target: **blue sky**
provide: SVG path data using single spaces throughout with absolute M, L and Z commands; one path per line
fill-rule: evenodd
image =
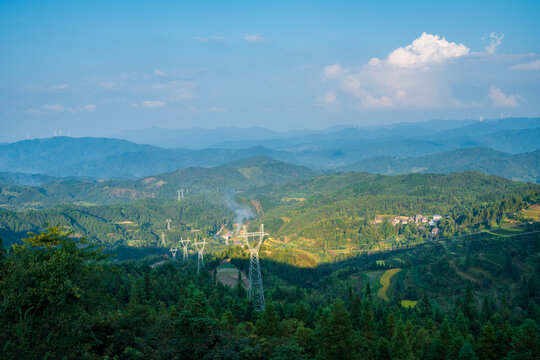
M 74 136 L 105 136 L 121 130 L 154 126 L 171 128 L 237 126 L 262 126 L 278 130 L 306 128 L 318 129 L 338 124 L 371 125 L 420 120 L 540 115 L 540 24 L 540 4 L 536 1 L 455 1 L 451 2 L 389 1 L 368 2 L 352 1 L 275 1 L 269 2 L 193 1 L 147 2 L 125 1 L 19 1 L 0 1 L 0 141 L 49 136 L 57 129 Z

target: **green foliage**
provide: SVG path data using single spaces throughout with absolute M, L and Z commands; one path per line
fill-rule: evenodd
M 359 283 L 353 289 L 350 275 L 374 261 L 366 258 L 326 265 L 319 269 L 305 270 L 262 259 L 268 300 L 265 312 L 257 314 L 243 293 L 215 282 L 211 275 L 222 259 L 211 256 L 207 259 L 208 269 L 197 276 L 195 262 L 169 262 L 151 269 L 146 261 L 106 262 L 100 250 L 69 237 L 69 233 L 56 226 L 38 234 L 32 234 L 20 245 L 16 245 L 0 265 L 0 344 L 5 359 L 48 358 L 84 359 L 103 358 L 136 359 L 142 358 L 165 359 L 179 357 L 187 359 L 214 358 L 251 359 L 255 358 L 296 359 L 354 359 L 358 358 L 397 359 L 496 359 L 533 359 L 540 350 L 536 309 L 538 298 L 533 296 L 527 309 L 498 302 L 490 303 L 490 315 L 469 310 L 483 298 L 471 285 L 459 298 L 444 297 L 445 302 L 455 301 L 455 306 L 447 309 L 440 306 L 437 297 L 424 298 L 416 308 L 406 309 L 397 302 L 385 302 L 370 294 L 370 288 Z M 232 263 L 242 269 L 248 260 L 232 259 Z M 511 323 L 505 319 L 508 313 L 513 313 Z M 527 259 L 523 253 L 518 260 L 525 263 Z M 471 320 L 462 311 L 468 307 Z M 522 285 L 528 289 L 528 280 Z M 473 255 L 476 249 L 468 249 Z M 508 245 L 517 244 L 507 240 Z
M 269 210 L 256 222 L 270 224 L 274 236 L 299 241 L 310 239 L 310 246 L 298 245 L 298 247 L 315 252 L 321 252 L 330 249 L 380 249 L 381 241 L 390 246 L 401 246 L 414 245 L 428 241 L 431 237 L 431 229 L 414 225 L 403 225 L 393 226 L 386 221 L 381 224 L 371 223 L 377 214 L 412 216 L 419 214 L 429 215 L 437 213 L 445 215 L 438 225 L 443 237 L 466 233 L 500 223 L 530 203 L 534 203 L 540 196 L 540 185 L 514 183 L 504 179 L 471 172 L 446 175 L 421 174 L 394 176 L 389 177 L 359 173 L 336 173 L 294 182 L 273 189 L 270 195 L 276 201 L 289 197 L 306 197 L 305 201 L 293 203 L 286 202 Z M 252 197 L 256 199 L 260 195 L 252 192 Z

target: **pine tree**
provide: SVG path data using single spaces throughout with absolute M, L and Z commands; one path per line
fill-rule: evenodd
M 320 353 L 323 359 L 327 359 L 344 360 L 351 359 L 354 352 L 353 345 L 353 331 L 349 315 L 341 300 L 338 300 L 333 303 L 327 324 L 322 329 L 322 348 L 320 348 Z
M 464 312 L 459 311 L 457 314 L 456 318 L 455 323 L 456 328 L 460 335 L 465 338 L 467 336 L 468 332 L 468 323 L 463 313 Z
M 434 343 L 434 347 L 432 356 L 437 359 L 445 359 L 449 356 L 453 340 L 453 335 L 450 326 L 449 319 L 445 316 L 442 323 L 440 328 L 439 335 L 436 342 Z
M 389 343 L 386 339 L 381 337 L 378 341 L 377 348 L 377 360 L 391 360 L 392 358 L 391 354 L 390 353 Z
M 492 314 L 492 312 L 490 304 L 488 299 L 487 296 L 485 296 L 482 303 L 481 313 L 482 315 L 482 320 L 485 321 L 489 320 Z
M 421 301 L 420 302 L 420 311 L 422 315 L 422 316 L 427 317 L 431 316 L 432 311 L 430 302 L 427 296 L 427 293 L 424 293 L 424 295 Z
M 497 359 L 496 349 L 497 345 L 497 341 L 494 330 L 493 325 L 489 322 L 483 326 L 480 335 L 478 339 L 477 347 L 478 355 L 481 360 L 493 360 Z
M 386 335 L 390 340 L 393 336 L 395 331 L 396 324 L 396 321 L 395 316 L 393 312 L 390 312 L 387 317 L 386 322 Z
M 354 329 L 356 330 L 360 329 L 361 321 L 362 305 L 360 297 L 357 294 L 353 299 L 351 305 L 351 322 Z
M 537 324 L 532 319 L 526 319 L 516 333 L 512 342 L 512 350 L 507 357 L 512 360 L 533 360 L 538 358 L 538 354 L 540 354 L 540 330 Z
M 458 355 L 457 359 L 460 360 L 478 360 L 478 358 L 473 348 L 469 342 L 465 342 L 461 348 Z
M 363 332 L 364 337 L 369 340 L 375 340 L 375 324 L 373 307 L 371 301 L 364 301 L 363 303 L 361 328 Z
M 275 336 L 279 335 L 280 330 L 279 317 L 275 306 L 273 302 L 268 302 L 262 317 L 258 320 L 256 325 L 257 329 L 257 333 L 262 336 L 269 337 Z
M 411 359 L 412 354 L 408 339 L 406 334 L 402 323 L 396 324 L 396 329 L 391 341 L 391 351 L 392 359 L 399 360 Z
M 3 241 L 1 237 L 0 238 L 0 263 L 3 260 L 6 255 L 6 250 L 3 244 Z
M 467 285 L 465 297 L 463 300 L 463 311 L 469 320 L 474 320 L 476 317 L 477 312 L 476 308 L 475 301 L 472 291 L 472 288 L 470 282 Z

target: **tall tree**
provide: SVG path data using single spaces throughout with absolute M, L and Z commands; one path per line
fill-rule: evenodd
M 353 329 L 350 320 L 349 314 L 345 308 L 344 303 L 340 300 L 333 303 L 328 321 L 322 330 L 322 338 L 323 342 L 321 348 L 319 349 L 320 355 L 323 359 L 329 359 L 342 360 L 351 359 L 354 353 L 353 344 Z

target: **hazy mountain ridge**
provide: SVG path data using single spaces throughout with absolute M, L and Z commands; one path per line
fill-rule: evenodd
M 247 139 L 258 140 L 284 138 L 316 132 L 312 130 L 293 130 L 280 132 L 261 127 L 238 128 L 232 127 L 226 127 L 211 129 L 196 128 L 178 129 L 170 129 L 151 127 L 152 128 L 127 130 L 117 133 L 111 135 L 112 138 L 118 138 L 141 144 L 146 144 L 168 148 L 176 148 L 203 149 L 211 146 L 225 138 L 234 141 L 242 141 Z
M 0 186 L 15 185 L 38 186 L 58 180 L 59 178 L 41 174 L 32 174 L 12 172 L 0 172 Z
M 457 150 L 418 157 L 403 158 L 389 157 L 378 157 L 359 161 L 341 169 L 348 171 L 359 171 L 389 175 L 413 173 L 449 173 L 468 170 L 480 171 L 484 173 L 519 181 L 540 182 L 540 150 L 528 153 L 512 154 L 500 152 L 486 148 L 477 147 Z
M 286 133 L 293 136 L 267 140 L 238 139 L 258 131 L 264 136 L 273 136 L 273 131 L 264 132 L 258 128 L 248 128 L 243 132 L 230 127 L 220 136 L 215 136 L 221 129 L 208 130 L 194 129 L 192 140 L 196 141 L 198 137 L 221 139 L 227 138 L 227 133 L 232 132 L 234 140 L 219 143 L 220 149 L 215 145 L 201 150 L 185 149 L 172 149 L 132 143 L 124 140 L 101 138 L 77 138 L 59 137 L 24 141 L 0 145 L 0 172 L 40 173 L 50 176 L 68 177 L 75 176 L 102 178 L 138 178 L 154 174 L 174 171 L 192 166 L 199 167 L 212 167 L 221 166 L 233 161 L 261 155 L 288 162 L 321 170 L 345 169 L 362 160 L 383 156 L 403 158 L 410 158 L 475 147 L 485 147 L 514 154 L 538 150 L 540 142 L 540 118 L 493 120 L 481 122 L 468 120 L 444 122 L 436 121 L 423 123 L 399 124 L 365 129 L 343 126 L 338 126 L 318 132 L 301 131 Z M 511 179 L 535 179 L 534 175 L 517 175 Z M 469 167 L 476 170 L 484 171 L 482 167 Z M 470 168 L 456 168 L 456 172 Z

